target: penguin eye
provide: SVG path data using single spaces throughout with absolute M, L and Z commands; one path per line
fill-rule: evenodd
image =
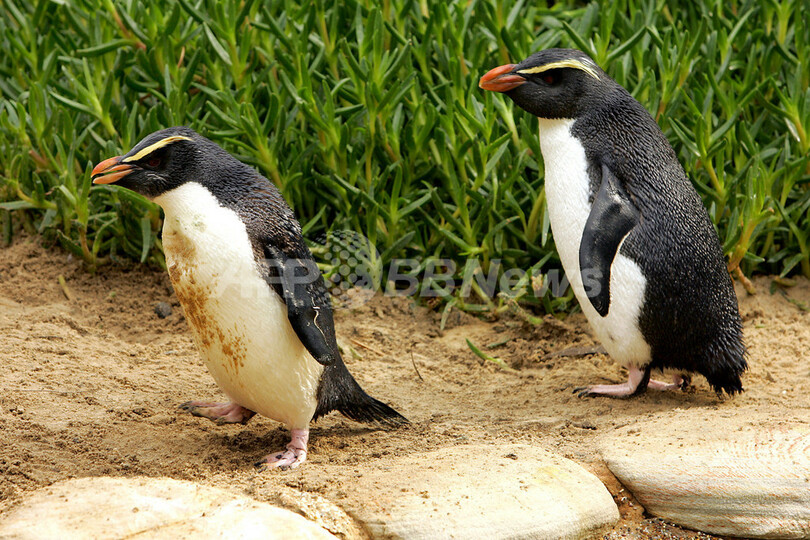
M 543 75 L 542 79 L 546 84 L 551 85 L 555 84 L 556 82 L 556 77 L 553 75 L 549 73 Z
M 152 168 L 157 168 L 161 163 L 161 159 L 158 157 L 151 157 L 147 163 L 148 166 Z

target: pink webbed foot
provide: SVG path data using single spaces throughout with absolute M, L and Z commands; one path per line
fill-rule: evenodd
M 585 387 L 575 388 L 573 393 L 577 393 L 578 397 L 586 397 L 590 396 L 603 395 L 615 397 L 627 397 L 642 392 L 646 389 L 646 383 L 645 379 L 649 380 L 649 372 L 641 370 L 635 367 L 629 367 L 628 381 L 620 384 L 602 385 L 596 385 Z
M 667 383 L 649 378 L 649 371 L 640 369 L 635 367 L 629 367 L 628 382 L 617 384 L 596 385 L 574 389 L 574 393 L 577 393 L 578 397 L 586 397 L 600 395 L 623 398 L 642 393 L 648 388 L 665 391 L 666 390 L 686 389 L 689 385 L 691 381 L 688 375 L 674 375 L 672 383 Z
M 266 456 L 256 463 L 255 466 L 260 469 L 271 468 L 278 468 L 282 470 L 294 469 L 305 462 L 307 454 L 308 429 L 293 429 L 291 433 L 291 440 L 288 444 L 284 452 L 273 453 Z
M 233 402 L 225 403 L 194 401 L 189 401 L 179 406 L 180 409 L 189 412 L 193 415 L 199 417 L 207 418 L 218 424 L 239 423 L 246 424 L 256 413 Z

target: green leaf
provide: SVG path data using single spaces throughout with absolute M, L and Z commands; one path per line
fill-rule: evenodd
M 125 39 L 116 39 L 105 43 L 87 48 L 77 50 L 76 54 L 81 57 L 94 57 L 103 55 L 110 52 L 114 51 L 131 44 L 131 40 Z
M 228 66 L 232 66 L 232 61 L 229 55 L 218 39 L 213 33 L 208 25 L 204 24 L 203 26 L 205 35 L 218 57 Z

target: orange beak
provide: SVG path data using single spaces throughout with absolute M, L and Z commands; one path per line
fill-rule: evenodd
M 122 156 L 117 156 L 105 160 L 96 165 L 92 171 L 92 180 L 94 184 L 108 184 L 113 183 L 130 174 L 135 167 L 128 164 L 119 164 Z
M 515 88 L 525 83 L 526 79 L 519 75 L 510 73 L 515 68 L 516 64 L 507 64 L 495 68 L 486 73 L 479 81 L 479 87 L 485 90 L 500 92 L 506 92 Z

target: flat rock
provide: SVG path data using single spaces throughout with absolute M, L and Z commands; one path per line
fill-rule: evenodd
M 225 491 L 188 482 L 163 478 L 120 478 L 96 477 L 62 481 L 34 492 L 8 513 L 0 518 L 0 538 L 27 539 L 56 538 L 63 540 L 73 539 L 152 538 L 207 538 L 335 539 L 333 535 L 295 513 Z
M 625 427 L 601 438 L 600 451 L 609 469 L 651 514 L 692 529 L 715 534 L 755 538 L 810 538 L 810 424 L 772 422 L 768 425 L 754 425 L 745 414 L 724 415 L 715 411 L 693 409 L 688 411 L 677 411 Z
M 611 528 L 619 518 L 619 513 L 611 495 L 598 478 L 575 463 L 540 448 L 526 445 L 466 445 L 395 458 L 387 467 L 365 471 L 355 480 L 357 492 L 373 492 L 375 497 L 362 501 L 348 500 L 340 503 L 370 531 L 374 538 L 441 539 L 459 538 L 516 539 L 575 539 L 592 537 Z M 379 486 L 398 486 L 379 490 Z

